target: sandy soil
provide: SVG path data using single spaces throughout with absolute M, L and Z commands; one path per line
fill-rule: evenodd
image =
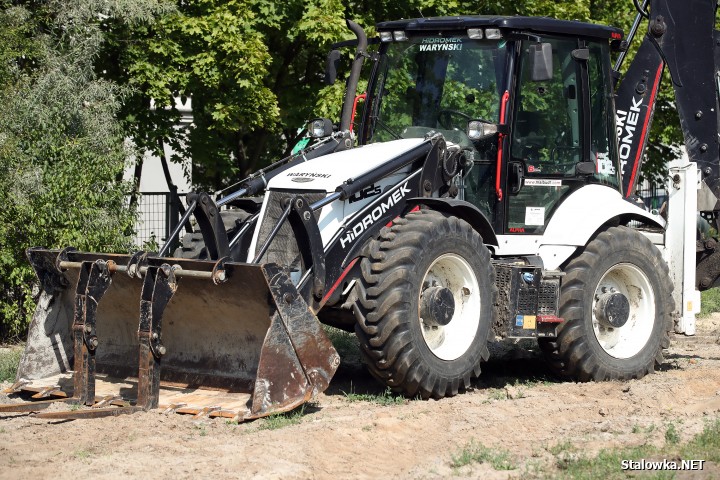
M 372 401 L 352 401 L 344 392 L 381 394 L 384 390 L 351 361 L 342 365 L 329 390 L 307 408 L 298 423 L 271 430 L 267 419 L 236 425 L 221 419 L 194 420 L 189 416 L 151 412 L 92 420 L 54 422 L 22 414 L 0 416 L 0 478 L 85 478 L 108 479 L 143 476 L 152 480 L 186 478 L 251 478 L 276 479 L 311 478 L 522 478 L 556 471 L 556 451 L 569 442 L 577 452 L 590 456 L 604 448 L 652 443 L 662 446 L 667 425 L 674 423 L 683 441 L 699 433 L 707 421 L 720 418 L 720 314 L 700 320 L 697 337 L 675 337 L 661 370 L 639 381 L 586 384 L 559 383 L 552 379 L 532 343 L 499 347 L 474 390 L 442 401 L 410 401 L 384 406 Z M 507 449 L 517 469 L 497 472 L 485 462 L 452 469 L 450 460 L 472 441 L 494 449 Z M 720 465 L 706 464 L 704 471 L 676 478 L 720 478 Z

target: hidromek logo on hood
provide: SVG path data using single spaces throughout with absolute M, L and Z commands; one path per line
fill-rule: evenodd
M 385 201 L 376 206 L 366 215 L 351 228 L 348 228 L 347 233 L 340 240 L 343 249 L 350 244 L 367 229 L 377 221 L 381 219 L 384 213 L 404 198 L 411 190 L 407 188 L 409 182 L 405 182 L 404 184 L 394 189 L 387 197 Z

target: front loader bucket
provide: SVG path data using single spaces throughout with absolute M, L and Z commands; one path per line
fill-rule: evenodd
M 32 391 L 35 399 L 57 399 L 101 407 L 116 405 L 128 412 L 154 408 L 199 415 L 220 416 L 243 420 L 291 410 L 325 389 L 339 364 L 339 356 L 324 333 L 318 321 L 283 270 L 275 264 L 254 265 L 154 257 L 81 253 L 67 249 L 63 251 L 32 249 L 27 253 L 41 283 L 41 295 L 30 327 L 26 349 L 20 363 L 16 382 L 7 392 Z M 54 419 L 119 414 L 116 408 L 43 414 Z M 32 411 L 32 404 L 0 406 L 0 411 Z M 40 409 L 51 403 L 46 401 L 36 403 Z

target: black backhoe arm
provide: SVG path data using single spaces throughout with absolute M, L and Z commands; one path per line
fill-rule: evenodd
M 616 96 L 616 117 L 625 197 L 633 193 L 638 181 L 663 69 L 667 65 L 673 84 L 677 109 L 689 159 L 697 164 L 702 176 L 702 188 L 698 198 L 698 211 L 711 212 L 720 210 L 720 154 L 718 142 L 718 69 L 716 59 L 720 37 L 714 29 L 717 0 L 653 0 L 642 4 L 650 3 L 648 30 L 637 53 L 622 80 Z

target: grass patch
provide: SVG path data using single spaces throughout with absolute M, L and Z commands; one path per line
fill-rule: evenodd
M 451 456 L 450 466 L 454 468 L 459 468 L 472 463 L 487 463 L 492 466 L 495 470 L 514 470 L 516 467 L 510 455 L 507 451 L 498 449 L 491 449 L 473 440 L 457 453 Z
M 665 434 L 665 439 L 667 443 L 672 444 L 678 444 L 680 441 L 680 436 L 674 423 L 670 423 L 667 428 Z
M 7 349 L 0 350 L 0 382 L 5 381 L 14 381 L 22 354 L 23 348 L 18 346 L 14 346 Z
M 332 327 L 326 325 L 322 325 L 323 329 L 340 356 L 344 358 L 350 357 L 355 358 L 355 357 L 360 358 L 360 353 L 358 339 L 354 334 Z
M 689 442 L 680 448 L 681 457 L 684 459 L 702 459 L 715 462 L 720 462 L 720 419 L 716 419 L 713 423 L 709 423 L 700 434 L 695 437 Z
M 643 459 L 647 461 L 673 461 L 679 464 L 681 460 L 695 460 L 699 459 L 716 462 L 720 461 L 720 418 L 711 423 L 708 423 L 702 432 L 685 444 L 680 445 L 680 437 L 676 426 L 672 423 L 668 425 L 665 434 L 666 444 L 660 448 L 650 445 L 645 445 L 634 447 L 627 447 L 601 451 L 598 455 L 592 458 L 575 455 L 567 455 L 565 448 L 548 449 L 549 452 L 556 456 L 556 466 L 561 472 L 555 476 L 549 475 L 544 478 L 570 478 L 583 480 L 606 479 L 624 479 L 631 475 L 631 471 L 622 471 L 623 460 L 639 461 Z M 649 478 L 658 479 L 675 478 L 676 472 L 668 470 L 653 471 Z
M 582 480 L 619 479 L 623 479 L 627 478 L 626 472 L 622 470 L 622 460 L 638 460 L 644 458 L 650 458 L 656 453 L 656 449 L 652 446 L 644 445 L 643 446 L 601 451 L 597 456 L 592 458 L 581 456 L 576 456 L 564 455 L 556 460 L 556 466 L 562 473 L 560 478 L 570 478 Z
M 408 399 L 398 394 L 393 393 L 389 387 L 382 393 L 378 394 L 367 393 L 363 394 L 356 393 L 352 391 L 352 385 L 351 387 L 351 392 L 342 392 L 346 400 L 350 402 L 369 402 L 376 403 L 383 406 L 398 405 L 404 404 L 408 402 Z
M 301 405 L 300 407 L 285 413 L 274 414 L 264 418 L 264 420 L 259 424 L 258 430 L 274 430 L 301 423 L 305 413 L 306 405 Z
M 82 450 L 82 449 L 74 452 L 74 454 L 75 458 L 80 459 L 86 459 L 90 457 L 91 456 L 91 452 L 87 450 Z
M 555 456 L 562 454 L 560 453 L 570 452 L 574 450 L 572 443 L 568 439 L 565 442 L 559 443 L 547 448 L 548 452 Z
M 507 398 L 507 394 L 505 390 L 503 389 L 498 389 L 492 388 L 494 389 L 489 389 L 487 392 L 488 397 L 492 400 L 506 400 Z
M 711 289 L 701 292 L 701 310 L 699 316 L 702 317 L 706 317 L 715 312 L 720 312 L 720 288 L 711 288 Z

